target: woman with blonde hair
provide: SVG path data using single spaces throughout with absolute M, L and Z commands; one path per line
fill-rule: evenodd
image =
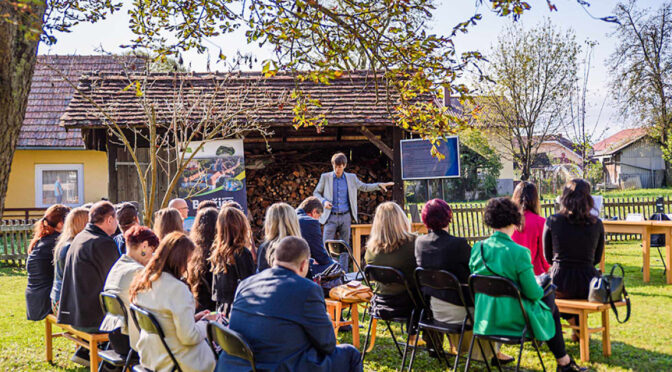
M 130 301 L 148 311 L 155 316 L 164 333 L 164 338 L 183 372 L 212 371 L 215 366 L 215 359 L 206 339 L 206 322 L 201 319 L 214 320 L 214 314 L 209 315 L 207 311 L 195 314 L 195 300 L 189 284 L 194 282 L 188 275 L 187 264 L 196 247 L 192 241 L 182 232 L 171 232 L 163 238 L 144 269 L 136 275 L 130 287 Z M 140 358 L 141 365 L 154 371 L 166 371 L 172 368 L 173 362 L 166 352 L 158 335 L 141 331 L 136 345 Z M 187 276 L 186 284 L 181 278 Z
M 242 211 L 233 207 L 225 207 L 220 212 L 217 221 L 216 237 L 209 260 L 213 274 L 213 297 L 216 301 L 217 310 L 228 317 L 237 287 L 239 282 L 254 274 L 256 270 L 249 244 L 250 224 Z
M 54 279 L 53 256 L 54 248 L 70 208 L 61 204 L 56 204 L 49 207 L 42 218 L 35 223 L 33 237 L 29 245 L 26 266 L 28 277 L 28 283 L 25 292 L 27 320 L 43 320 L 51 312 L 50 293 Z
M 365 261 L 367 265 L 385 266 L 394 268 L 401 271 L 409 284 L 414 287 L 413 273 L 416 267 L 415 248 L 416 235 L 412 233 L 409 219 L 399 205 L 393 202 L 384 202 L 377 207 L 375 213 L 370 235 L 366 245 Z M 409 326 L 411 321 L 411 313 L 414 308 L 414 299 L 410 298 L 403 285 L 397 284 L 385 284 L 377 283 L 377 294 L 372 300 L 372 309 L 377 315 L 387 319 L 394 317 L 409 318 Z M 411 340 L 415 341 L 414 330 L 409 327 L 412 336 Z M 415 289 L 411 287 L 411 293 L 416 293 Z
M 257 271 L 259 272 L 273 266 L 277 244 L 285 237 L 290 236 L 301 237 L 300 228 L 296 212 L 289 204 L 280 202 L 272 205 L 266 211 L 264 223 L 264 233 L 265 231 L 264 241 L 259 247 L 257 255 Z
M 153 230 L 159 239 L 161 240 L 170 233 L 175 231 L 180 232 L 184 232 L 182 216 L 178 210 L 174 208 L 165 208 L 157 211 L 154 215 L 154 221 Z
M 62 231 L 59 237 L 54 250 L 54 280 L 50 296 L 53 313 L 57 315 L 59 304 L 63 277 L 63 273 L 66 257 L 71 243 L 75 236 L 84 229 L 89 219 L 89 211 L 87 208 L 79 207 L 70 211 L 65 220 Z

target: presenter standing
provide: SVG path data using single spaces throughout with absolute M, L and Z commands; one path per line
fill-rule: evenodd
M 344 172 L 348 162 L 345 154 L 339 152 L 333 155 L 331 159 L 333 171 L 322 174 L 313 195 L 321 201 L 324 207 L 324 212 L 320 218 L 320 223 L 324 225 L 323 236 L 323 241 L 335 239 L 337 232 L 339 238 L 350 245 L 351 225 L 352 218 L 357 223 L 357 195 L 359 191 L 370 192 L 380 190 L 384 192 L 395 183 L 391 182 L 367 184 L 359 180 L 355 174 Z

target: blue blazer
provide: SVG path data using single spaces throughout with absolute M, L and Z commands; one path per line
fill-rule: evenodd
M 282 372 L 287 371 L 304 371 L 319 372 L 334 371 L 343 367 L 330 357 L 337 346 L 333 328 L 327 314 L 322 289 L 314 283 L 285 268 L 273 267 L 250 277 L 241 282 L 237 290 L 230 317 L 230 328 L 243 336 L 255 354 L 257 369 Z M 249 364 L 245 361 L 222 352 L 217 363 L 216 372 L 250 372 Z
M 302 209 L 300 208 L 296 210 L 300 227 L 300 231 L 303 239 L 306 240 L 310 248 L 311 256 L 319 266 L 330 265 L 334 262 L 329 255 L 323 244 L 321 226 L 320 221 L 310 216 Z

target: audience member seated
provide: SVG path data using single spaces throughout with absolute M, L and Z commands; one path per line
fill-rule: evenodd
M 516 187 L 513 194 L 512 199 L 518 206 L 523 214 L 521 223 L 513 234 L 512 239 L 516 243 L 529 249 L 531 253 L 531 257 L 535 275 L 539 275 L 547 272 L 550 267 L 544 256 L 542 240 L 544 225 L 546 220 L 540 216 L 540 204 L 538 192 L 536 187 L 533 183 L 525 181 L 521 181 Z
M 218 210 L 214 208 L 205 208 L 198 211 L 193 224 L 190 234 L 190 239 L 194 242 L 196 249 L 191 258 L 188 268 L 190 277 L 199 279 L 195 283 L 196 287 L 194 291 L 197 294 L 196 299 L 196 313 L 205 310 L 215 311 L 216 305 L 212 293 L 212 265 L 207 261 L 210 256 L 211 247 L 215 238 L 218 214 Z
M 421 216 L 423 222 L 428 229 L 428 233 L 417 238 L 415 244 L 415 255 L 418 266 L 427 269 L 449 271 L 463 284 L 463 296 L 473 316 L 473 302 L 471 294 L 466 286 L 470 275 L 469 264 L 471 249 L 466 239 L 450 235 L 450 225 L 452 218 L 452 211 L 450 207 L 443 199 L 434 199 L 427 202 L 422 209 Z M 457 292 L 451 291 L 444 291 L 425 288 L 424 295 L 430 296 L 429 304 L 435 319 L 442 322 L 451 323 L 461 323 L 467 314 Z M 450 334 L 449 339 L 452 346 L 456 350 L 459 343 L 459 335 Z M 507 363 L 513 361 L 513 358 L 499 354 L 500 363 Z M 478 360 L 484 360 L 479 349 L 475 347 L 473 357 Z M 493 357 L 490 347 L 484 345 L 485 353 L 488 360 Z M 469 343 L 463 341 L 461 351 L 468 352 Z M 464 340 L 471 340 L 471 331 L 466 331 Z M 493 344 L 493 349 L 498 352 L 500 344 Z
M 351 345 L 337 345 L 332 325 L 326 312 L 326 307 L 321 288 L 316 284 L 304 278 L 308 271 L 310 250 L 305 240 L 297 237 L 286 237 L 280 241 L 275 250 L 274 266 L 241 282 L 237 291 L 230 317 L 230 329 L 239 333 L 249 343 L 254 354 L 257 370 L 278 371 L 309 371 L 313 372 L 328 371 L 363 371 L 359 351 Z M 250 370 L 248 362 L 222 352 L 217 363 L 217 372 L 246 372 Z
M 243 212 L 233 207 L 224 207 L 219 214 L 217 221 L 217 232 L 216 237 L 209 260 L 213 271 L 213 297 L 216 301 L 217 311 L 228 317 L 231 309 L 238 283 L 255 273 L 256 269 L 252 255 L 248 247 L 250 232 L 250 225 Z
M 49 207 L 42 218 L 35 223 L 33 237 L 28 248 L 28 257 L 26 262 L 27 278 L 28 283 L 25 291 L 26 309 L 27 319 L 37 321 L 44 319 L 51 311 L 50 294 L 53 286 L 54 276 L 54 250 L 58 238 L 63 228 L 66 216 L 71 209 L 61 204 L 56 204 Z
M 99 327 L 104 317 L 99 300 L 99 293 L 103 291 L 106 278 L 111 268 L 119 257 L 117 247 L 112 237 L 118 227 L 114 206 L 106 201 L 101 201 L 94 204 L 89 213 L 89 222 L 83 231 L 74 238 L 68 251 L 65 263 L 58 317 L 58 323 L 68 324 L 79 330 L 89 333 L 99 333 Z M 83 365 L 88 365 L 88 350 L 80 348 L 72 360 Z
M 65 220 L 62 231 L 58 239 L 54 252 L 54 280 L 50 296 L 53 313 L 57 315 L 58 311 L 63 277 L 63 273 L 66 257 L 73 239 L 78 234 L 85 228 L 89 218 L 89 210 L 85 208 L 80 207 L 74 209 L 69 212 Z
M 534 335 L 539 341 L 545 341 L 556 359 L 558 371 L 583 371 L 566 352 L 558 309 L 555 305 L 553 293 L 544 296 L 544 291 L 536 282 L 531 261 L 530 250 L 515 243 L 511 238 L 522 217 L 517 205 L 508 198 L 495 198 L 488 201 L 484 214 L 484 223 L 495 231 L 488 239 L 477 243 L 473 246 L 470 261 L 470 268 L 472 273 L 480 275 L 505 277 L 513 281 L 520 289 L 523 299 L 523 305 L 528 315 Z M 475 318 L 474 333 L 486 335 L 519 336 L 526 323 L 517 300 L 509 297 L 492 297 L 477 293 L 475 300 Z
M 308 242 L 311 252 L 311 258 L 315 261 L 311 266 L 311 270 L 314 275 L 322 272 L 335 262 L 330 256 L 325 247 L 322 238 L 322 233 L 321 226 L 319 219 L 323 211 L 323 206 L 320 200 L 316 197 L 308 197 L 302 202 L 296 210 L 302 238 Z
M 205 200 L 200 202 L 199 203 L 197 209 L 197 213 L 204 209 L 209 208 L 213 208 L 218 209 L 219 207 L 217 203 L 213 200 Z
M 206 322 L 201 320 L 214 318 L 214 314 L 208 315 L 207 311 L 195 314 L 195 300 L 188 283 L 193 283 L 194 278 L 188 278 L 187 264 L 195 248 L 193 243 L 183 232 L 173 232 L 164 237 L 145 268 L 137 274 L 131 285 L 129 300 L 153 314 L 163 330 L 166 342 L 184 372 L 195 372 L 212 371 L 215 366 L 215 360 L 206 338 Z M 137 346 L 142 366 L 155 371 L 170 371 L 173 363 L 158 336 L 141 330 Z M 187 276 L 187 284 L 180 279 Z
M 560 201 L 560 212 L 547 219 L 543 235 L 543 245 L 545 257 L 552 265 L 550 272 L 553 284 L 557 287 L 557 297 L 565 299 L 587 299 L 591 279 L 598 274 L 594 266 L 600 262 L 604 250 L 605 234 L 602 222 L 590 213 L 593 207 L 593 199 L 590 194 L 591 185 L 586 181 L 581 179 L 574 179 L 565 185 Z M 564 315 L 572 325 L 577 325 L 578 319 L 577 315 Z M 573 331 L 572 339 L 578 342 L 579 336 L 578 331 Z
M 257 254 L 257 271 L 260 272 L 273 266 L 274 256 L 277 245 L 284 237 L 290 236 L 301 237 L 301 231 L 299 226 L 298 217 L 294 209 L 289 205 L 285 203 L 275 203 L 269 207 L 266 211 L 264 222 L 264 241 L 259 247 Z
M 125 356 L 129 351 L 129 346 L 135 348 L 138 340 L 139 332 L 133 321 L 130 318 L 129 301 L 129 290 L 136 273 L 140 272 L 149 261 L 159 244 L 159 238 L 147 227 L 137 225 L 126 230 L 124 234 L 127 250 L 112 267 L 105 282 L 104 291 L 119 296 L 126 307 L 128 317 L 128 328 L 125 320 L 113 315 L 106 315 L 100 327 L 101 331 L 109 332 L 120 330 L 121 335 L 109 339 L 113 347 L 120 355 Z
M 138 212 L 137 207 L 133 203 L 125 202 L 117 206 L 117 214 L 118 224 L 121 232 L 113 237 L 117 245 L 120 256 L 126 253 L 125 234 L 131 227 L 139 225 Z
M 369 238 L 366 244 L 365 260 L 367 265 L 388 266 L 401 271 L 411 287 L 411 293 L 415 293 L 414 271 L 416 267 L 415 248 L 416 235 L 411 232 L 409 219 L 399 205 L 393 202 L 383 202 L 376 209 Z M 374 312 L 384 318 L 397 317 L 408 317 L 410 322 L 414 304 L 402 284 L 383 284 L 377 283 L 377 293 L 372 300 L 372 308 Z M 411 342 L 415 341 L 415 334 L 411 338 Z M 425 343 L 419 342 L 420 346 Z M 410 328 L 411 332 L 416 331 Z
M 161 240 L 167 235 L 172 232 L 184 232 L 182 218 L 179 211 L 173 208 L 165 208 L 157 211 L 154 215 L 154 221 L 153 230 L 157 236 Z

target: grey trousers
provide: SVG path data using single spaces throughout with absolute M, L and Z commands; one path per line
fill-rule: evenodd
M 350 247 L 351 227 L 351 215 L 349 212 L 344 214 L 338 215 L 331 214 L 327 220 L 324 226 L 323 233 L 323 241 L 330 240 L 339 239 L 345 241 Z

